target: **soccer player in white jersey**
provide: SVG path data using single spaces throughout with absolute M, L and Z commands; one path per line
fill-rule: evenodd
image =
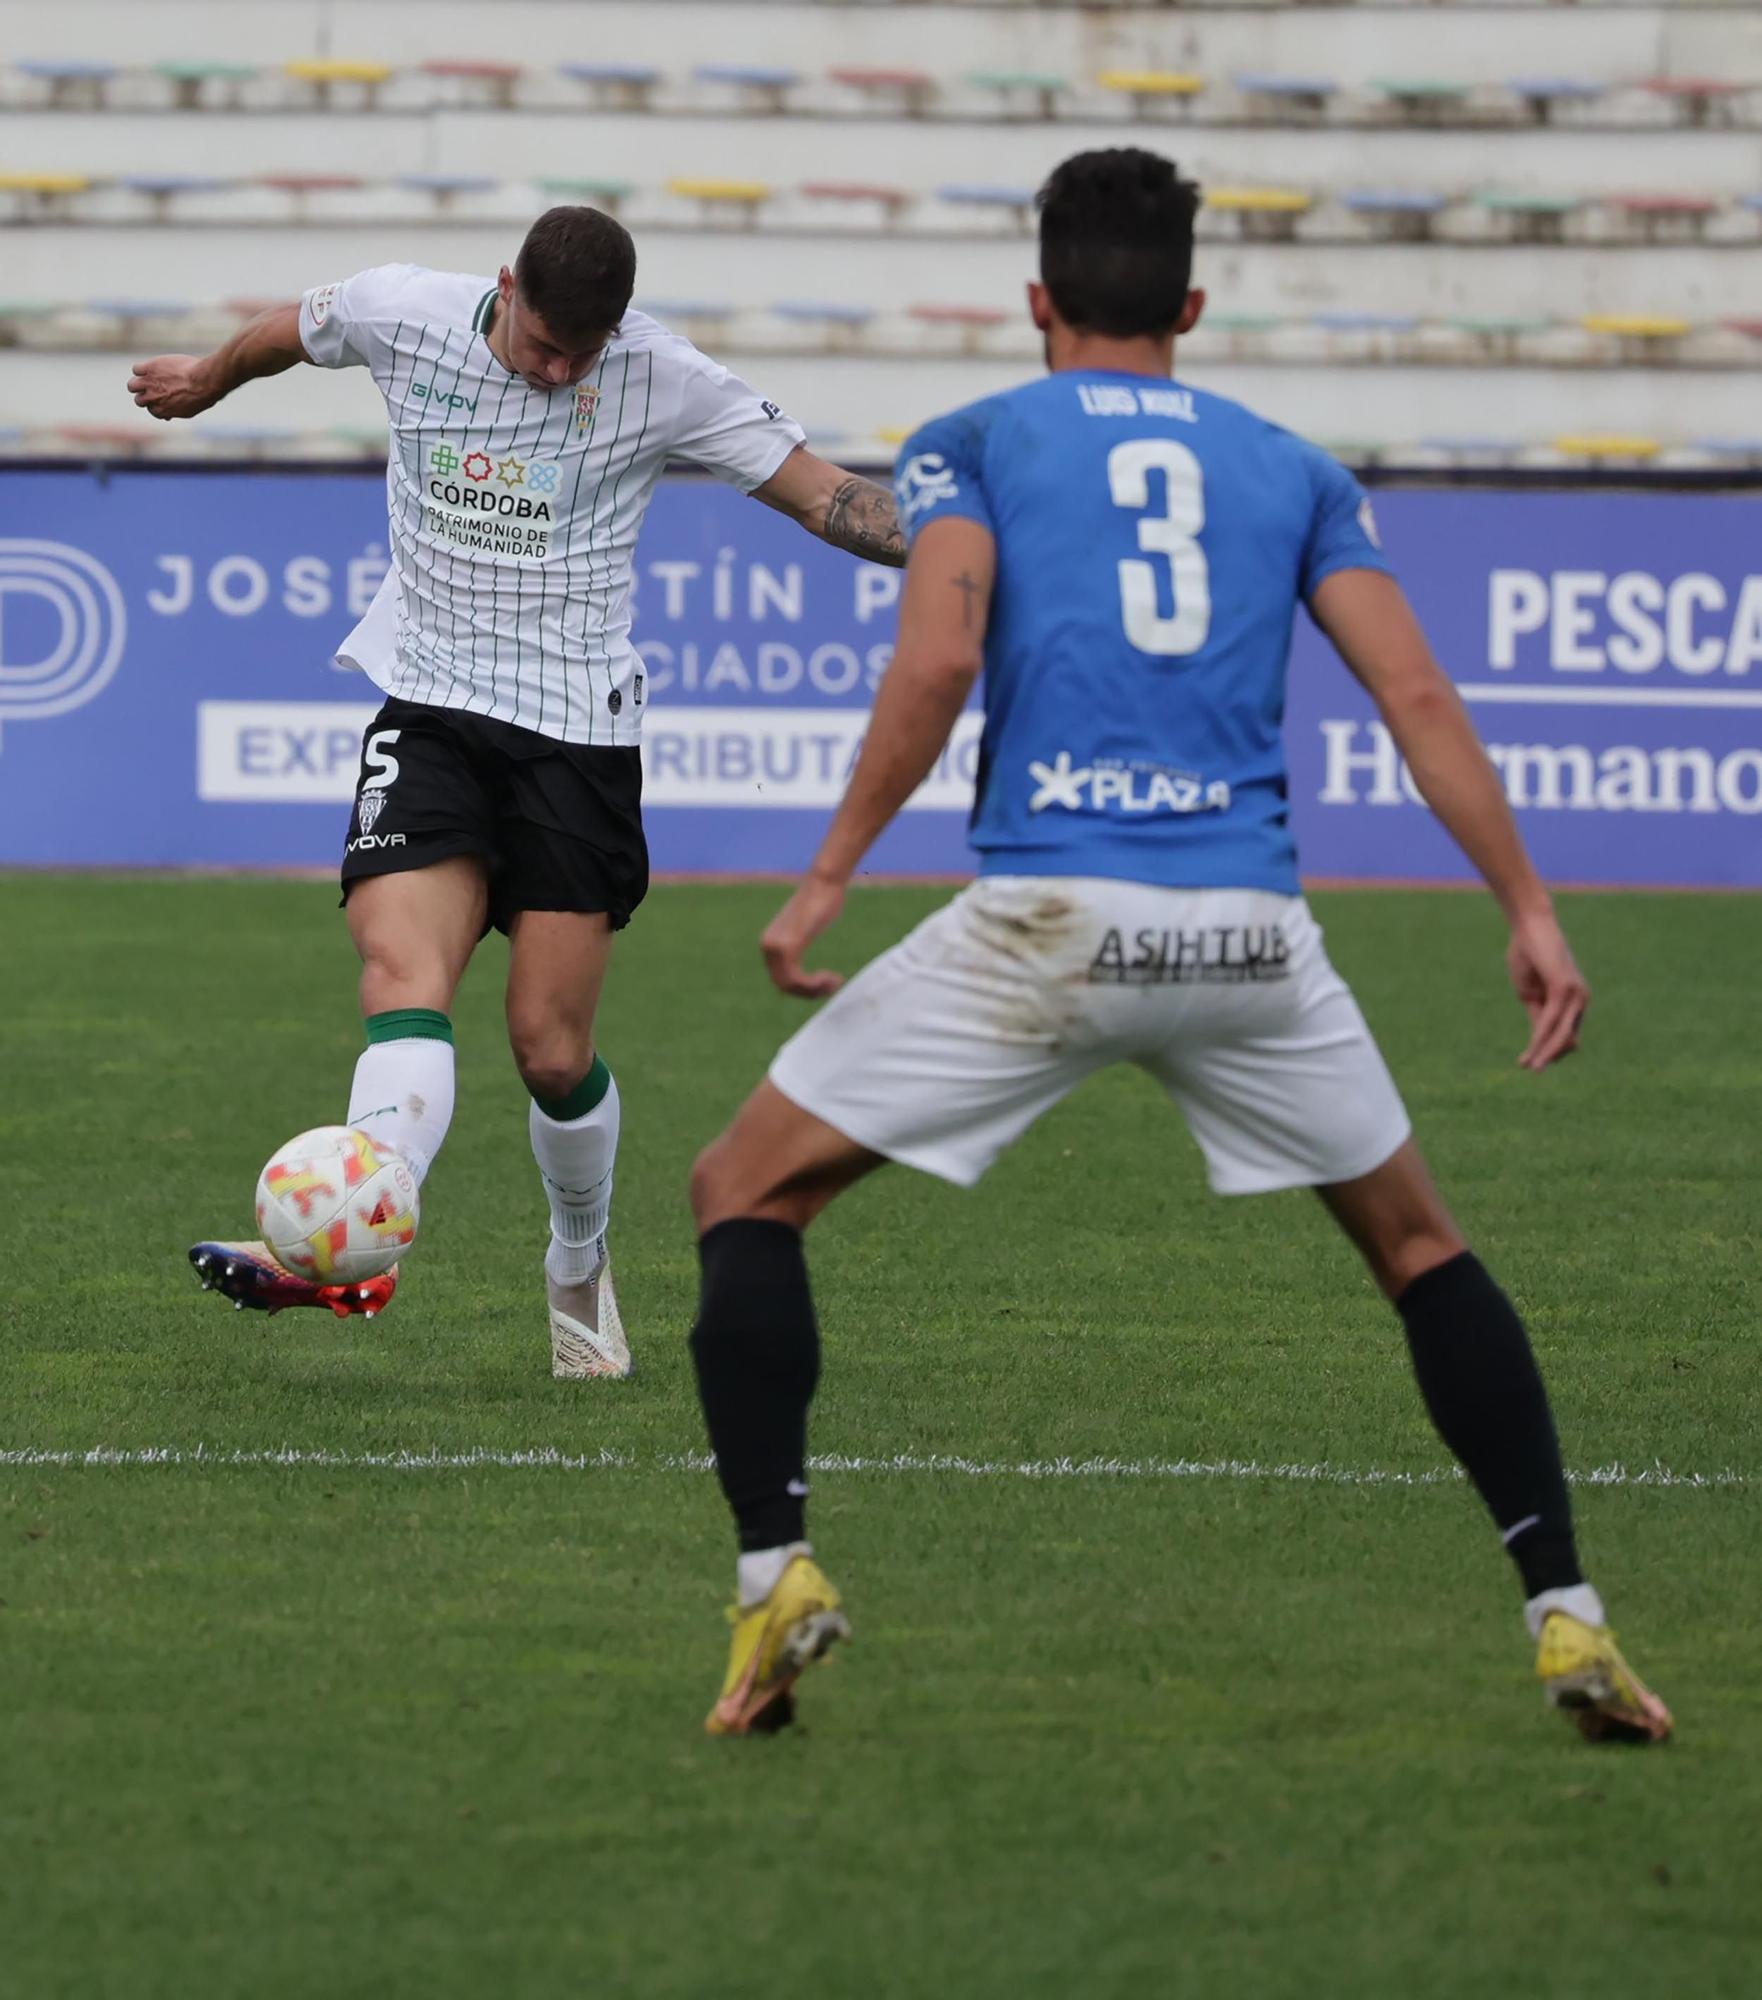
M 605 1243 L 619 1130 L 618 1090 L 594 1040 L 594 1016 L 614 937 L 646 893 L 649 866 L 640 813 L 644 673 L 630 635 L 631 558 L 646 507 L 669 458 L 698 464 L 858 556 L 898 566 L 904 551 L 891 494 L 807 453 L 799 426 L 724 368 L 630 305 L 637 259 L 627 231 L 593 208 L 561 207 L 542 215 L 497 280 L 392 264 L 316 288 L 257 317 L 216 353 L 141 362 L 129 382 L 136 402 L 160 418 L 194 417 L 246 382 L 300 364 L 367 367 L 385 399 L 392 437 L 387 479 L 393 561 L 381 592 L 338 656 L 376 682 L 386 699 L 367 734 L 341 877 L 358 954 L 368 1043 L 356 1069 L 345 1122 L 398 1149 L 420 1182 L 443 1142 L 454 1107 L 452 996 L 480 937 L 493 925 L 510 936 L 507 1024 L 552 1221 L 545 1268 L 555 1375 L 627 1375 L 631 1362 L 610 1282 Z M 202 1276 L 241 1305 L 375 1311 L 390 1298 L 396 1273 L 366 1286 L 318 1286 L 284 1271 L 260 1244 L 201 1243 L 190 1254 Z
M 1588 993 L 1471 724 L 1390 573 L 1359 484 L 1327 455 L 1227 400 L 1170 381 L 1175 343 L 1204 307 L 1189 285 L 1197 189 L 1157 155 L 1130 150 L 1079 155 L 1056 170 L 1041 196 L 1041 278 L 1029 298 L 1048 353 L 1046 377 L 930 423 L 902 448 L 896 488 L 912 541 L 897 648 L 847 791 L 812 869 L 763 939 L 771 976 L 786 993 L 834 998 L 792 1041 L 693 1176 L 703 1287 L 692 1342 L 708 1429 L 738 1532 L 737 1617 L 713 1734 L 775 1729 L 791 1717 L 795 1677 L 847 1630 L 843 1610 L 805 1539 L 806 1427 L 819 1353 L 801 1232 L 839 1192 L 890 1159 L 968 1186 L 1043 1112 L 1096 1069 L 1129 1061 L 1157 1079 L 1186 1120 L 1220 1194 L 1314 1187 L 1399 1313 L 1428 1412 L 1482 1496 L 1518 1569 L 1545 1691 L 1592 1733 L 1656 1741 L 1670 1732 L 1669 1713 L 1624 1662 L 1579 1564 L 1555 1427 L 1521 1319 L 1463 1239 L 1432 1185 L 1395 1086 L 1300 894 L 1281 733 L 1291 622 L 1303 602 L 1377 701 L 1423 795 L 1486 879 L 1510 925 L 1509 971 L 1532 1025 L 1522 1064 L 1538 1072 L 1574 1048 Z M 932 768 L 982 667 L 986 716 L 972 829 L 981 879 L 844 987 L 802 956 L 836 918 L 860 859 Z

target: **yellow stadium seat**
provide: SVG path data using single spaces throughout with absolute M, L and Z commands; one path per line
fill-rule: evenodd
M 1565 456 L 1590 460 L 1621 459 L 1649 460 L 1659 455 L 1663 447 L 1658 440 L 1642 437 L 1582 435 L 1567 435 L 1554 440 L 1554 449 Z
M 286 73 L 297 80 L 315 83 L 341 83 L 384 84 L 393 74 L 391 66 L 379 63 L 341 60 L 294 60 L 286 64 Z
M 1312 196 L 1302 190 L 1274 187 L 1223 187 L 1206 189 L 1204 196 L 1204 205 L 1226 211 L 1262 213 L 1303 213 L 1313 205 Z
M 11 195 L 10 211 L 14 219 L 41 219 L 64 216 L 69 212 L 73 198 L 89 191 L 93 184 L 86 175 L 26 171 L 0 173 L 0 196 Z
M 1580 323 L 1587 331 L 1641 340 L 1682 338 L 1692 330 L 1692 322 L 1678 317 L 1640 314 L 1599 314 L 1585 316 Z
M 1101 74 L 1097 80 L 1102 88 L 1142 99 L 1157 97 L 1190 98 L 1202 94 L 1206 87 L 1204 79 L 1195 74 L 1182 72 L 1110 70 Z
M 699 202 L 701 212 L 706 220 L 718 211 L 737 212 L 747 226 L 755 225 L 760 208 L 773 196 L 774 189 L 765 183 L 713 178 L 673 178 L 666 183 L 668 193 Z

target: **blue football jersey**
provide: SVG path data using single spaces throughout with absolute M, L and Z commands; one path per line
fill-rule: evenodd
M 951 515 L 981 523 L 996 539 L 996 575 L 985 651 L 984 726 L 971 836 L 983 873 L 1101 876 L 1168 885 L 1298 890 L 1281 728 L 1294 611 L 1329 574 L 1344 568 L 1387 570 L 1363 488 L 1328 454 L 1227 399 L 1149 376 L 1113 371 L 1062 371 L 928 423 L 904 445 L 895 475 L 901 517 L 909 536 Z

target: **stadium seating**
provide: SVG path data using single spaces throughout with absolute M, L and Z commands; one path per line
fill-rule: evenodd
M 38 437 L 107 409 L 130 319 L 78 303 L 101 293 L 112 308 L 198 301 L 166 328 L 194 347 L 226 291 L 271 298 L 383 254 L 490 271 L 508 256 L 522 220 L 553 200 L 590 201 L 623 215 L 683 331 L 732 355 L 766 356 L 765 389 L 800 410 L 817 436 L 869 437 L 1031 369 L 1038 348 L 1021 312 L 1036 184 L 1061 153 L 1140 137 L 1178 155 L 1206 186 L 1198 273 L 1214 297 L 1183 366 L 1309 429 L 1317 409 L 1362 458 L 1425 450 L 1428 462 L 1482 464 L 1505 451 L 1566 463 L 1555 439 L 1653 438 L 1665 463 L 1732 428 L 1739 444 L 1756 433 L 1735 374 L 1762 366 L 1762 187 L 1753 149 L 1762 114 L 1742 53 L 1720 59 L 1720 15 L 1643 0 L 1596 9 L 1424 0 L 1317 8 L 1260 0 L 1190 9 L 1125 0 L 971 0 L 970 4 L 749 0 L 729 10 L 637 0 L 558 10 L 554 37 L 486 36 L 483 15 L 392 0 L 346 13 L 341 56 L 320 0 L 246 10 L 227 0 L 150 9 L 133 0 L 83 0 L 102 31 L 73 40 L 11 38 L 0 92 L 10 123 L 0 216 L 15 223 L 0 424 Z M 217 451 L 281 453 L 306 421 L 292 385 L 256 384 Z M 325 386 L 342 432 L 375 439 L 374 404 L 343 378 Z M 159 431 L 142 448 L 169 451 L 198 433 Z

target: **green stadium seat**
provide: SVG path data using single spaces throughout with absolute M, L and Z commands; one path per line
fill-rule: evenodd
M 1379 78 L 1371 80 L 1370 89 L 1382 98 L 1386 107 L 1408 123 L 1421 124 L 1451 123 L 1460 120 L 1468 109 L 1471 86 L 1454 80 L 1407 78 Z
M 609 215 L 616 216 L 621 205 L 633 191 L 632 184 L 621 181 L 588 177 L 548 178 L 539 179 L 536 184 L 542 192 L 559 204 L 592 206 Z
M 1033 106 L 1031 115 L 1042 121 L 1051 121 L 1059 115 L 1059 99 L 1071 91 L 1071 79 L 1059 73 L 1029 70 L 971 71 L 964 80 L 974 88 L 992 93 L 998 98 L 998 109 L 1007 116 L 1019 116 L 1023 99 Z
M 218 105 L 232 110 L 243 107 L 245 87 L 260 74 L 255 66 L 194 60 L 165 60 L 154 65 L 153 73 L 169 85 L 172 105 L 175 109 L 191 111 Z
M 1450 329 L 1463 337 L 1475 359 L 1508 364 L 1521 358 L 1522 343 L 1529 338 L 1549 332 L 1554 323 L 1546 318 L 1515 316 L 1455 316 L 1445 322 Z
M 1472 197 L 1475 205 L 1491 216 L 1498 218 L 1504 235 L 1514 242 L 1556 242 L 1563 239 L 1567 221 L 1584 205 L 1578 196 L 1485 190 Z

